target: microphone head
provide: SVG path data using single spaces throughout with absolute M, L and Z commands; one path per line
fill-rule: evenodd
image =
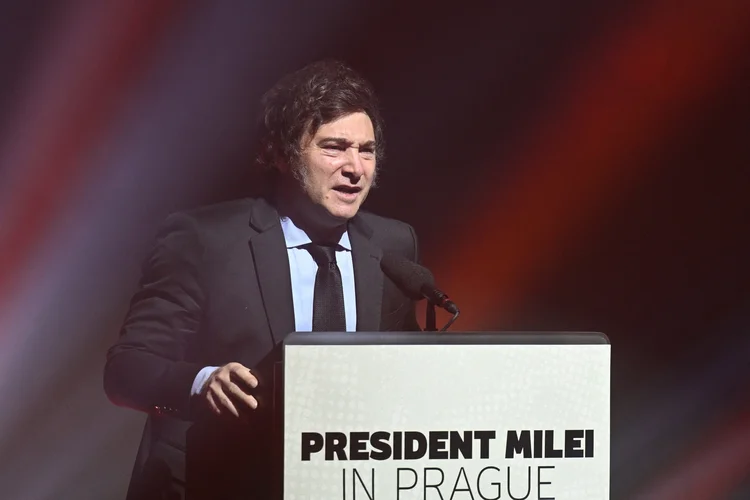
M 425 298 L 422 289 L 425 285 L 434 286 L 434 277 L 429 270 L 397 254 L 384 252 L 381 261 L 381 268 L 385 275 L 389 277 L 408 297 L 414 300 L 419 300 Z

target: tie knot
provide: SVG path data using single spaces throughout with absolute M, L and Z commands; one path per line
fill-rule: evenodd
M 336 263 L 335 251 L 338 245 L 333 246 L 331 245 L 323 245 L 312 243 L 305 246 L 319 267 L 328 266 Z

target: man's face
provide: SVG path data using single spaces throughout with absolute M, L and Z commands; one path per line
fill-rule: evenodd
M 375 142 L 373 126 L 368 114 L 356 112 L 320 126 L 313 136 L 305 135 L 302 140 L 302 153 L 298 164 L 293 167 L 293 172 L 307 198 L 315 205 L 314 213 L 309 214 L 322 223 L 341 223 L 355 216 L 367 196 L 376 176 Z

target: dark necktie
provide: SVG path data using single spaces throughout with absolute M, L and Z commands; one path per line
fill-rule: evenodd
M 310 243 L 306 247 L 318 265 L 315 282 L 313 305 L 313 318 L 312 331 L 346 331 L 346 324 L 342 281 L 340 271 L 337 265 L 335 255 L 336 246 L 324 246 Z

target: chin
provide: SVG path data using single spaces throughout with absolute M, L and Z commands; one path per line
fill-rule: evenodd
M 344 207 L 326 207 L 326 210 L 331 217 L 341 222 L 345 222 L 354 217 L 357 213 L 359 209 L 359 206 L 348 206 Z

